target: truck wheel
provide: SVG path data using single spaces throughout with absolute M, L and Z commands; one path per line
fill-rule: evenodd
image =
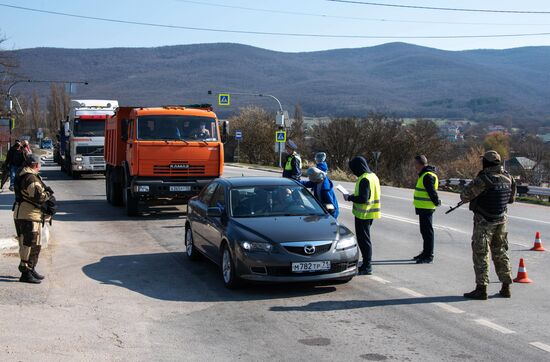
M 106 175 L 106 181 L 109 185 L 110 195 L 110 201 L 112 205 L 117 206 L 122 206 L 123 202 L 122 187 L 120 183 L 114 182 L 114 176 L 112 172 L 109 172 L 107 177 Z
M 139 211 L 139 202 L 137 198 L 134 198 L 129 187 L 127 186 L 131 183 L 129 182 L 128 181 L 126 177 L 125 179 L 125 183 L 124 183 L 126 187 L 123 190 L 123 195 L 124 203 L 126 207 L 127 215 L 130 216 L 139 216 L 140 212 Z

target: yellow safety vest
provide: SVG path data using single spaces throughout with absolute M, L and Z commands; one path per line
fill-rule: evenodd
M 365 173 L 359 177 L 356 183 L 354 195 L 357 196 L 359 195 L 359 187 L 360 183 L 363 179 L 367 179 L 369 182 L 370 191 L 370 195 L 368 200 L 366 204 L 364 204 L 353 202 L 353 208 L 352 213 L 356 218 L 364 220 L 371 219 L 376 219 L 381 218 L 381 209 L 380 198 L 381 192 L 380 183 L 378 177 L 373 173 Z
M 293 153 L 291 156 L 287 157 L 287 161 L 285 165 L 285 170 L 288 171 L 292 171 L 292 159 L 295 158 L 296 158 L 298 162 L 298 166 L 301 170 L 301 160 L 300 156 L 296 153 Z
M 435 173 L 431 172 L 426 172 L 420 175 L 418 179 L 415 187 L 413 205 L 414 203 L 415 208 L 421 209 L 425 209 L 436 210 L 436 205 L 432 201 L 429 196 L 424 186 L 423 181 L 424 177 L 428 174 L 435 178 L 434 187 L 437 191 L 439 182 L 438 181 L 438 177 Z

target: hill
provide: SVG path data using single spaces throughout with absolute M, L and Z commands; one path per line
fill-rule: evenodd
M 212 96 L 207 96 L 207 90 L 222 91 L 271 93 L 279 97 L 286 108 L 291 110 L 299 102 L 307 115 L 363 115 L 370 111 L 380 111 L 393 115 L 407 117 L 421 117 L 470 118 L 479 120 L 509 118 L 516 119 L 550 119 L 550 47 L 530 47 L 500 50 L 445 51 L 402 43 L 392 43 L 368 48 L 346 49 L 301 53 L 282 53 L 243 45 L 222 43 L 143 48 L 79 49 L 37 48 L 14 51 L 21 64 L 20 74 L 33 79 L 87 79 L 91 84 L 79 88 L 77 97 L 108 98 L 120 99 L 121 104 L 176 104 L 198 102 L 215 102 Z M 234 111 L 238 106 L 250 103 L 261 103 L 266 106 L 275 106 L 266 100 L 241 96 L 234 97 L 231 108 L 221 110 L 222 116 Z M 31 87 L 27 85 L 17 87 L 20 92 L 29 92 Z M 48 94 L 46 86 L 37 88 L 43 96 Z

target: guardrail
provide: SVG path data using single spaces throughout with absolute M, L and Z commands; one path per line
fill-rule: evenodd
M 540 187 L 525 185 L 517 185 L 517 192 L 518 194 L 538 196 L 545 196 L 549 197 L 550 202 L 550 188 Z M 473 180 L 469 179 L 464 179 L 452 178 L 450 179 L 444 179 L 439 181 L 439 186 L 464 186 L 468 184 Z

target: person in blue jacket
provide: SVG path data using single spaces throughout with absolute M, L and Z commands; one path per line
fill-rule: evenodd
M 312 167 L 307 170 L 306 174 L 310 181 L 300 181 L 306 187 L 313 190 L 313 194 L 316 199 L 324 205 L 328 204 L 332 204 L 334 207 L 334 211 L 332 214 L 334 218 L 337 218 L 339 214 L 339 208 L 332 181 L 328 178 L 325 172 L 316 167 Z
M 317 168 L 326 173 L 328 172 L 328 166 L 326 162 L 326 153 L 322 152 L 317 152 L 319 153 L 316 153 L 314 159 L 315 157 L 316 166 Z

